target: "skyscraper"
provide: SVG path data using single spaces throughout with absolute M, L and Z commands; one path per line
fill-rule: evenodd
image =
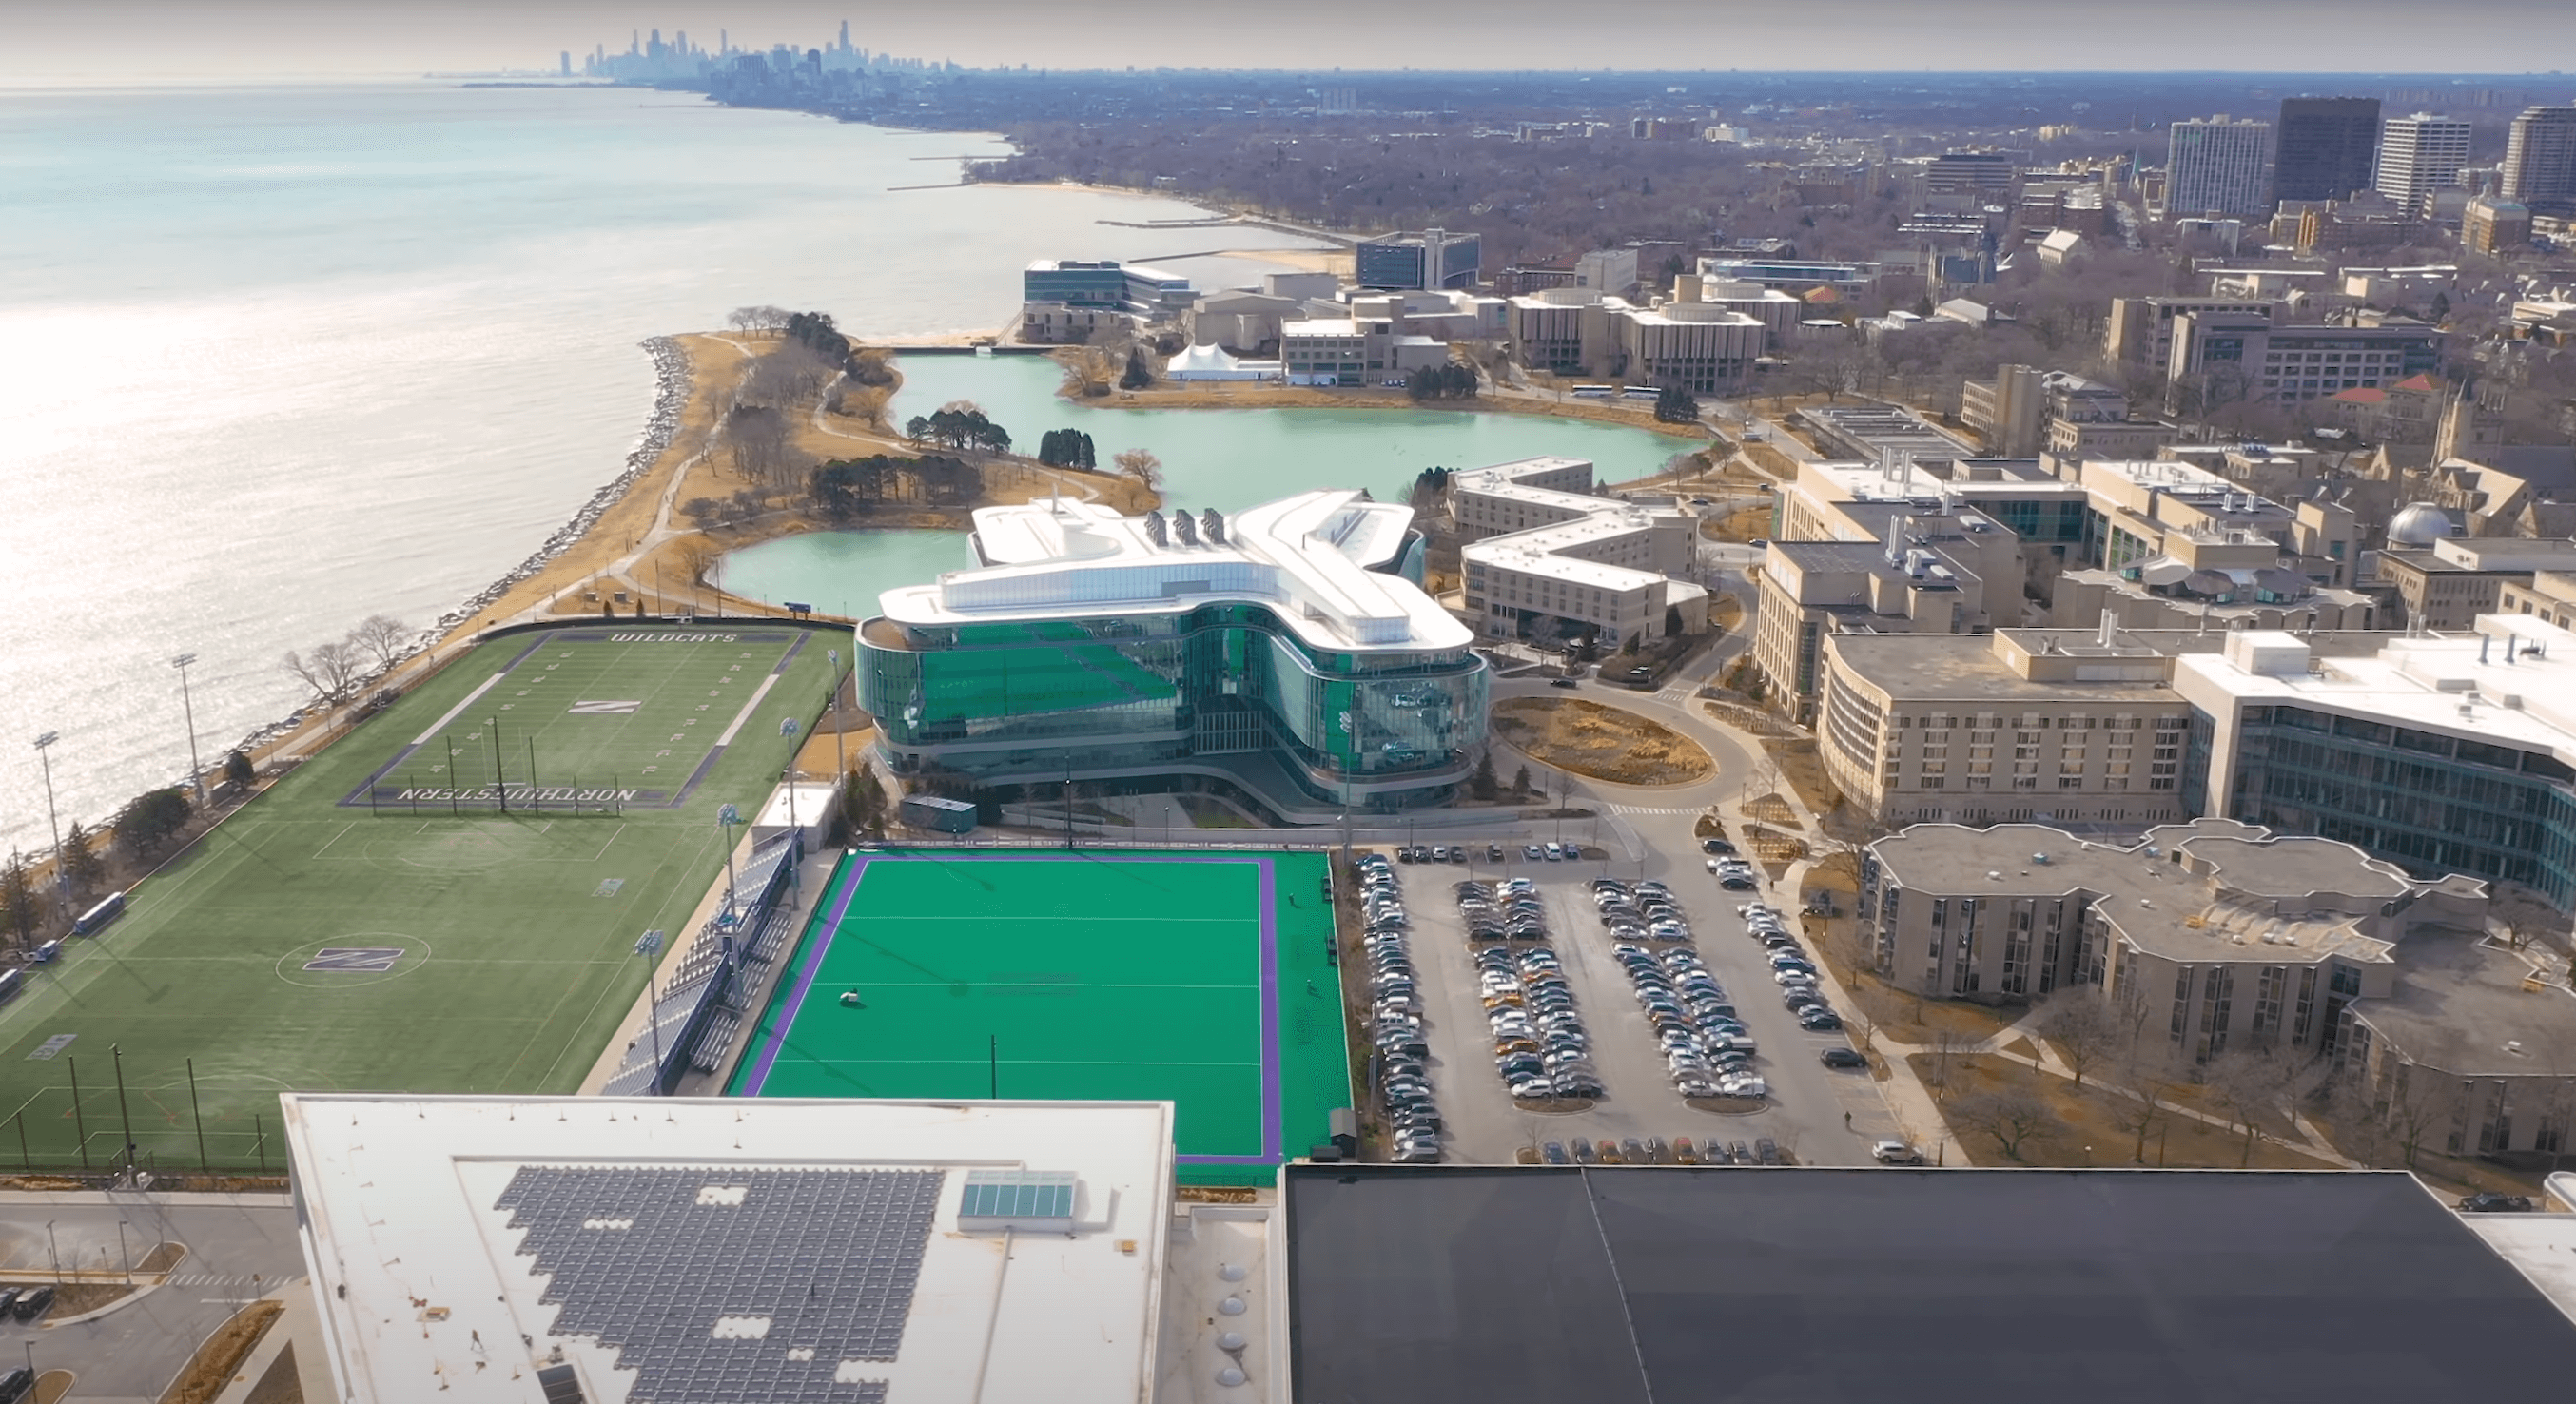
M 2531 106 L 2512 122 L 2502 169 L 2501 193 L 2505 199 L 2518 202 L 2538 213 L 2565 214 L 2576 211 L 2576 107 Z
M 2376 190 L 2411 213 L 2424 213 L 2429 191 L 2452 186 L 2469 156 L 2471 127 L 2469 122 L 2420 112 L 2406 117 L 2385 121 L 2379 151 Z
M 2166 208 L 2172 216 L 2261 216 L 2270 213 L 2269 145 L 2271 124 L 2220 114 L 2212 118 L 2179 120 L 2172 125 L 2169 143 Z
M 2295 97 L 2282 100 L 2277 131 L 2275 200 L 2345 200 L 2355 192 L 2371 188 L 2379 136 L 2380 102 L 2373 98 L 2335 97 Z

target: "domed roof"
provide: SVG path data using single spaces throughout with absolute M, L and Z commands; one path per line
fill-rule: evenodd
M 2457 535 L 2458 527 L 2446 513 L 2432 504 L 2419 502 L 2403 508 L 2391 521 L 2388 531 L 2388 542 L 2393 547 L 2424 547 L 2437 540 Z

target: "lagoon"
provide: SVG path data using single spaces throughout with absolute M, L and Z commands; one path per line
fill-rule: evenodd
M 1229 513 L 1299 492 L 1322 488 L 1364 488 L 1382 500 L 1401 500 L 1418 473 L 1436 465 L 1460 470 L 1546 454 L 1585 458 L 1596 464 L 1596 481 L 1620 481 L 1649 476 L 1690 442 L 1644 430 L 1584 421 L 1458 409 L 1126 409 L 1062 400 L 1055 395 L 1062 373 L 1054 361 L 1037 357 L 910 356 L 899 362 L 905 381 L 890 410 L 896 424 L 959 400 L 973 401 L 1026 451 L 1050 428 L 1076 428 L 1093 436 L 1101 464 L 1127 448 L 1147 448 L 1164 463 L 1166 505 Z M 928 582 L 941 571 L 973 564 L 961 533 L 904 530 L 811 533 L 736 551 L 725 559 L 724 585 L 737 594 L 772 602 L 793 598 L 839 614 L 843 601 L 865 617 L 884 588 Z

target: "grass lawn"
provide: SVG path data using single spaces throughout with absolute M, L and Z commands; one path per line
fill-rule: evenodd
M 901 851 L 859 853 L 837 872 L 728 1089 L 735 1095 L 1174 1101 L 1181 1178 L 1192 1183 L 1267 1182 L 1271 1167 L 1326 1138 L 1329 1110 L 1349 1104 L 1337 969 L 1326 959 L 1333 926 L 1320 889 L 1326 861 L 1318 854 Z
M 643 929 L 680 927 L 723 866 L 722 803 L 751 807 L 767 793 L 789 751 L 779 723 L 819 713 L 839 632 L 765 623 L 736 630 L 580 626 L 507 636 L 482 646 L 284 778 L 131 893 L 129 913 L 96 937 L 76 939 L 0 1012 L 0 1116 L 0 1165 L 21 1151 L 37 1165 L 104 1164 L 118 1156 L 128 1118 L 140 1153 L 174 1169 L 198 1164 L 200 1113 L 207 1157 L 218 1166 L 277 1166 L 275 1095 L 285 1089 L 569 1093 L 588 1071 L 645 978 L 631 947 Z M 496 748 L 509 812 L 492 795 Z

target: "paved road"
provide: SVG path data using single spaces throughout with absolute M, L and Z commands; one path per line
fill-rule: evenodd
M 0 1281 L 50 1281 L 56 1261 L 95 1280 L 123 1281 L 118 1227 L 124 1225 L 124 1247 L 139 1264 L 156 1242 L 185 1243 L 188 1255 L 164 1280 L 137 1274 L 136 1283 L 150 1288 L 101 1318 L 66 1325 L 56 1321 L 0 1324 L 0 1368 L 26 1363 L 29 1345 L 40 1370 L 70 1369 L 79 1375 L 72 1398 L 82 1401 L 156 1400 L 200 1342 L 245 1305 L 304 1276 L 291 1202 L 284 1196 L 162 1195 L 120 1192 L 113 1195 L 65 1192 L 0 1195 Z

